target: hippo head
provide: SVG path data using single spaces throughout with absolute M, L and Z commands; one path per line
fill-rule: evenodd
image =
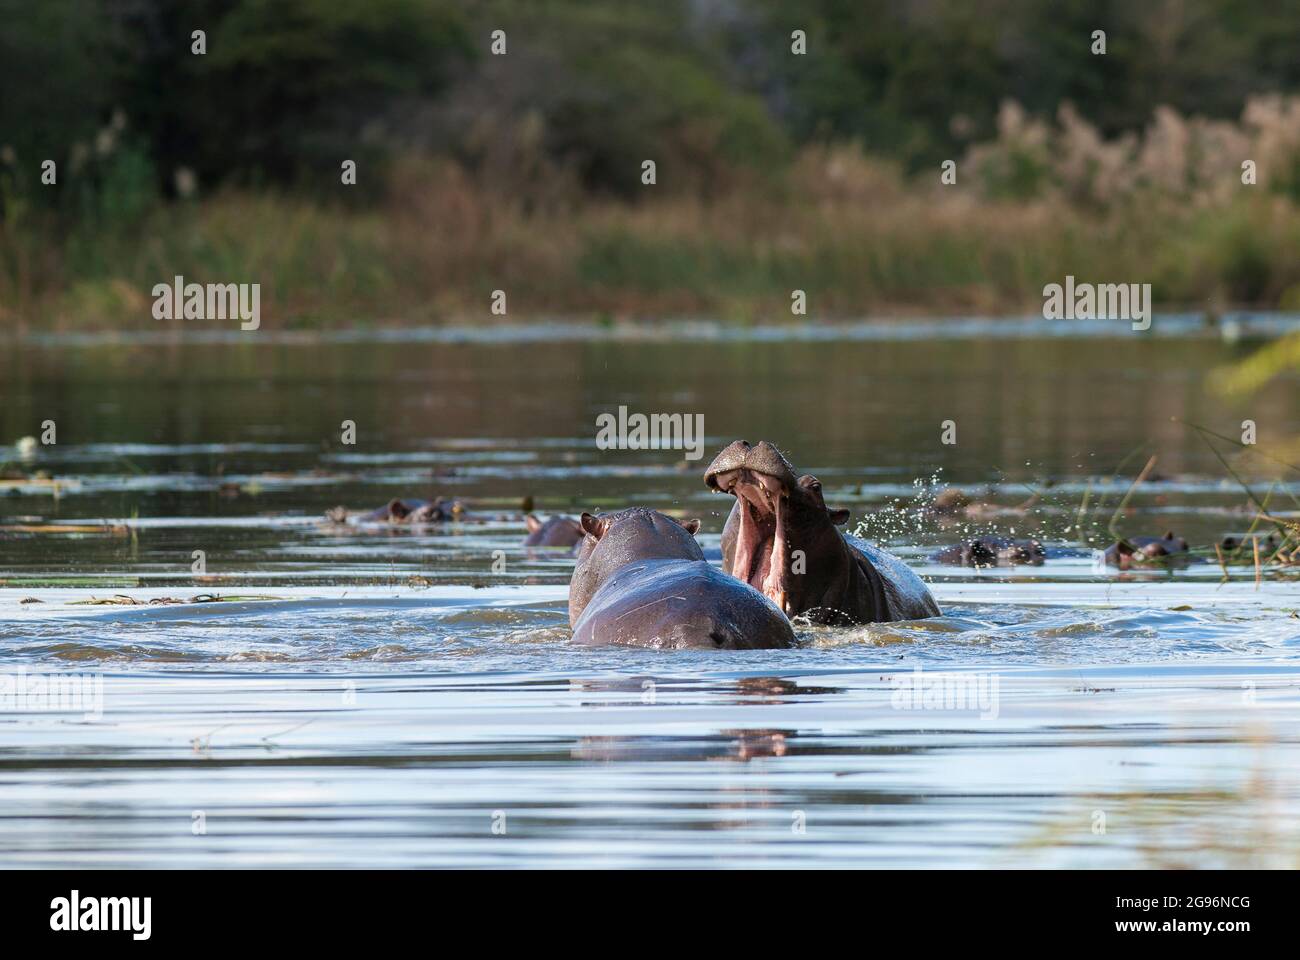
M 524 542 L 524 546 L 539 546 L 572 548 L 584 538 L 584 531 L 578 521 L 570 517 L 559 515 L 552 516 L 544 522 L 531 513 L 524 517 L 528 533 Z
M 569 611 L 571 623 L 575 622 L 605 580 L 626 564 L 640 560 L 661 559 L 703 560 L 703 553 L 693 537 L 700 525 L 699 519 L 679 521 L 653 510 L 637 507 L 595 516 L 584 512 L 579 522 L 584 536 L 579 549 L 570 583 Z
M 729 559 L 728 572 L 766 594 L 788 615 L 803 608 L 800 602 L 804 578 L 791 576 L 791 544 L 810 558 L 824 551 L 843 551 L 842 540 L 836 527 L 848 521 L 848 510 L 829 510 L 823 500 L 820 481 L 812 475 L 797 477 L 789 461 L 771 444 L 763 440 L 753 447 L 741 439 L 727 446 L 706 469 L 705 482 L 712 489 L 735 496 L 737 502 L 733 510 L 739 520 L 734 552 Z
M 464 511 L 463 505 L 458 501 L 449 501 L 441 496 L 431 503 L 423 503 L 408 511 L 402 518 L 403 522 L 414 525 L 436 523 L 459 517 Z
M 1154 558 L 1167 556 L 1188 551 L 1188 545 L 1186 540 L 1175 535 L 1172 531 L 1167 531 L 1163 537 L 1157 540 L 1150 540 L 1141 543 L 1138 552 L 1149 558 Z
M 1029 539 L 1009 543 L 998 550 L 998 558 L 1001 562 L 1016 565 L 1020 564 L 1031 565 L 1043 565 L 1046 555 L 1041 543 L 1035 539 Z

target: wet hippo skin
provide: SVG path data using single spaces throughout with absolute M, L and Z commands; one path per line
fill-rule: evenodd
M 574 547 L 583 539 L 584 533 L 579 522 L 571 517 L 559 515 L 552 516 L 543 522 L 531 513 L 524 518 L 528 533 L 523 545 L 529 547 Z
M 575 645 L 619 645 L 658 648 L 750 649 L 792 647 L 796 642 L 788 618 L 763 594 L 708 564 L 694 538 L 699 521 L 679 522 L 660 513 L 642 508 L 632 508 L 598 516 L 583 513 L 580 523 L 584 534 L 570 585 L 569 610 Z
M 940 611 L 924 582 L 900 559 L 837 528 L 848 520 L 848 510 L 829 510 L 823 501 L 820 482 L 810 474 L 796 478 L 793 466 L 774 446 L 764 440 L 755 446 L 739 440 L 724 448 L 705 472 L 706 485 L 736 498 L 722 535 L 724 569 L 768 596 L 791 617 L 803 615 L 814 622 L 842 624 L 908 620 L 940 616 Z

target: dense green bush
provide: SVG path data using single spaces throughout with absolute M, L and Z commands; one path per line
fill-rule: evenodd
M 353 196 L 374 196 L 385 159 L 409 149 L 452 158 L 526 194 L 531 179 L 560 171 L 583 190 L 637 197 L 642 160 L 659 162 L 661 192 L 713 193 L 752 172 L 770 172 L 808 141 L 852 141 L 916 170 L 953 157 L 996 134 L 1000 104 L 1015 100 L 1031 118 L 1052 119 L 1067 101 L 1106 138 L 1141 129 L 1162 104 L 1186 115 L 1236 119 L 1248 95 L 1300 86 L 1300 1 L 1198 0 L 1140 3 L 1125 0 L 903 0 L 736 0 L 730 3 L 612 0 L 189 0 L 0 0 L 0 140 L 9 194 L 31 192 L 39 159 L 56 159 L 62 170 L 86 154 L 117 115 L 127 121 L 117 136 L 143 152 L 163 195 L 176 193 L 178 172 L 187 172 L 205 192 L 223 183 L 332 187 L 345 157 L 368 165 Z M 1008 193 L 1033 189 L 1033 163 L 1002 171 Z M 490 55 L 490 33 L 499 28 L 508 34 L 508 55 Z M 191 53 L 191 33 L 206 31 L 207 55 Z M 1106 31 L 1106 56 L 1091 53 L 1093 30 Z M 790 33 L 807 33 L 807 54 L 792 54 Z M 60 191 L 41 191 L 37 203 L 57 202 Z

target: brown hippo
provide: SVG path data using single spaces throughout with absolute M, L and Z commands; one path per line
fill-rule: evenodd
M 1104 560 L 1106 565 L 1125 570 L 1136 564 L 1156 562 L 1185 562 L 1190 560 L 1189 548 L 1185 539 L 1176 536 L 1171 532 L 1167 532 L 1163 538 L 1143 537 L 1134 537 L 1119 541 L 1113 544 L 1104 551 Z
M 960 488 L 948 487 L 937 494 L 930 505 L 930 511 L 937 515 L 953 515 L 964 514 L 966 510 L 971 504 L 971 500 Z
M 528 534 L 524 542 L 525 547 L 559 547 L 572 548 L 584 538 L 584 532 L 579 522 L 568 516 L 554 515 L 544 522 L 531 514 L 524 516 Z
M 984 567 L 1003 565 L 1043 565 L 1045 558 L 1045 551 L 1037 539 L 1013 540 L 997 537 L 983 537 L 965 541 L 938 551 L 931 558 L 939 562 L 965 566 Z
M 820 482 L 810 474 L 796 478 L 793 467 L 775 447 L 764 440 L 754 447 L 738 439 L 717 456 L 704 475 L 707 486 L 736 498 L 722 535 L 724 569 L 771 597 L 790 617 L 805 615 L 815 622 L 839 624 L 906 620 L 940 616 L 940 610 L 924 583 L 903 561 L 836 528 L 848 520 L 848 510 L 829 510 L 823 501 Z
M 1227 555 L 1243 552 L 1248 558 L 1253 556 L 1256 542 L 1261 555 L 1272 556 L 1278 549 L 1281 544 L 1277 534 L 1271 533 L 1266 535 L 1253 535 L 1249 534 L 1239 537 L 1231 535 L 1225 536 L 1219 543 L 1219 548 L 1222 554 Z
M 357 516 L 356 521 L 362 523 L 382 523 L 412 525 L 432 524 L 460 518 L 465 515 L 465 507 L 461 501 L 439 497 L 433 502 L 416 499 L 393 499 L 384 506 Z M 326 513 L 326 518 L 332 523 L 347 523 L 348 511 L 340 506 L 332 509 Z
M 570 583 L 569 612 L 575 645 L 619 645 L 664 648 L 748 649 L 793 647 L 796 641 L 787 617 L 760 592 L 711 566 L 705 559 L 694 537 L 699 520 L 680 522 L 646 508 L 631 508 L 597 516 L 583 513 L 580 522 L 585 534 Z

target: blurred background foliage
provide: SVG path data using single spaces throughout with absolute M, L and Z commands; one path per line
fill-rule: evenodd
M 788 159 L 793 146 L 852 140 L 917 172 L 997 135 L 999 106 L 1013 100 L 1031 117 L 1052 119 L 1065 102 L 1107 139 L 1142 130 L 1161 106 L 1185 115 L 1236 121 L 1251 95 L 1295 91 L 1300 84 L 1300 3 L 1235 0 L 933 0 L 669 0 L 653 4 L 614 0 L 197 0 L 179 4 L 165 0 L 0 0 L 0 131 L 17 157 L 72 161 L 120 111 L 166 193 L 175 168 L 191 168 L 202 183 L 309 184 L 341 156 L 384 158 L 414 147 L 479 165 L 502 137 L 578 174 L 583 188 L 631 194 L 640 158 L 652 155 L 691 174 L 668 185 L 708 191 L 737 167 L 769 168 Z M 489 55 L 489 34 L 496 28 L 507 32 L 508 56 Z M 808 55 L 792 56 L 789 35 L 797 28 L 807 33 Z M 192 55 L 190 34 L 197 28 L 207 32 L 208 55 Z M 1104 60 L 1090 52 L 1094 29 L 1108 34 Z
M 1152 281 L 1157 299 L 1215 312 L 1239 305 L 1300 310 L 1300 57 L 1300 0 L 1098 0 L 664 0 L 652 4 L 622 0 L 42 0 L 0 0 L 0 320 L 21 326 L 148 325 L 147 288 L 169 275 L 260 276 L 282 323 L 423 322 L 481 313 L 490 289 L 509 288 L 518 313 L 674 314 L 704 312 L 737 320 L 787 312 L 791 287 L 810 288 L 816 315 L 902 311 L 1007 313 L 1041 303 L 1041 285 L 1065 274 Z M 958 161 L 958 184 L 940 187 L 939 163 Z M 340 163 L 358 162 L 357 186 L 340 186 Z M 1257 163 L 1259 185 L 1242 187 L 1241 160 Z M 41 185 L 41 161 L 57 162 L 58 184 Z M 659 167 L 654 189 L 641 185 L 643 159 Z M 492 30 L 506 31 L 507 55 L 491 55 Z M 794 29 L 807 32 L 807 55 L 790 53 Z M 1091 53 L 1093 30 L 1106 31 L 1106 56 Z M 206 31 L 207 54 L 191 53 L 194 29 Z

